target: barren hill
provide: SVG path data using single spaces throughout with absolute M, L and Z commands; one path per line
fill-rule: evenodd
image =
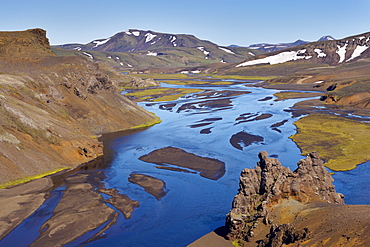
M 0 164 L 0 179 L 1 183 L 63 168 L 70 168 L 93 159 L 102 154 L 103 149 L 102 144 L 97 138 L 101 134 L 129 128 L 133 126 L 147 124 L 157 121 L 156 117 L 136 105 L 119 94 L 113 85 L 115 81 L 107 76 L 102 70 L 100 65 L 81 57 L 55 57 L 49 48 L 45 31 L 38 29 L 21 32 L 0 32 L 2 54 L 8 55 L 0 57 Z M 115 80 L 119 80 L 121 75 L 117 74 Z

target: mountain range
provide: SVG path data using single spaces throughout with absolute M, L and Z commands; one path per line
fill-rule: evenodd
M 302 45 L 309 43 L 309 41 L 305 41 L 299 39 L 294 42 L 288 43 L 283 43 L 273 44 L 267 43 L 253 44 L 247 47 L 249 48 L 261 51 L 265 53 L 278 51 L 281 50 L 285 49 Z M 332 36 L 328 35 L 327 36 L 323 36 L 317 41 L 324 41 L 331 40 L 335 40 Z
M 269 64 L 271 65 L 294 61 L 335 65 L 352 61 L 362 58 L 370 58 L 370 50 L 368 50 L 370 43 L 370 32 L 354 36 L 353 36 L 338 40 L 327 40 L 309 43 L 304 44 L 290 48 L 257 56 L 252 59 L 248 59 L 235 67 L 241 67 L 254 65 Z
M 162 66 L 198 66 L 203 64 L 218 63 L 235 63 L 262 53 L 259 51 L 244 47 L 228 47 L 220 46 L 209 41 L 199 39 L 192 35 L 160 33 L 158 32 L 130 29 L 107 38 L 94 40 L 86 44 L 67 44 L 52 47 L 53 51 L 59 55 L 71 55 L 73 54 L 65 51 L 70 50 L 76 55 L 86 56 L 94 60 L 104 61 L 112 66 L 119 68 L 141 67 Z

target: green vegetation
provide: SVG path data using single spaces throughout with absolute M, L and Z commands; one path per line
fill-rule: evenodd
M 357 165 L 370 160 L 370 155 L 368 150 L 370 149 L 370 124 L 362 122 L 351 120 L 341 117 L 329 115 L 316 114 L 312 114 L 302 118 L 294 123 L 297 127 L 298 133 L 290 137 L 293 141 L 297 143 L 303 154 L 313 151 L 317 151 L 326 162 L 324 165 L 335 171 L 341 171 L 354 169 Z
M 155 73 L 150 73 L 146 74 L 142 73 L 143 74 L 129 74 L 130 77 L 138 77 L 144 79 L 150 79 L 148 78 L 157 79 L 189 79 L 189 77 L 185 74 L 173 74 Z
M 341 97 L 343 96 L 350 95 L 367 92 L 370 92 L 370 78 L 364 78 L 362 79 L 358 79 L 349 85 L 341 88 L 334 91 L 335 94 Z
M 28 182 L 45 177 L 49 175 L 51 175 L 64 170 L 69 169 L 68 167 L 61 167 L 63 168 L 54 169 L 56 170 L 47 171 L 37 175 L 25 177 L 20 179 L 14 180 L 6 183 L 0 184 L 0 189 L 7 188 L 5 187 L 12 186 Z
M 294 99 L 299 98 L 306 98 L 311 97 L 320 96 L 323 94 L 321 93 L 311 93 L 293 92 L 286 91 L 282 92 L 278 92 L 273 95 L 279 98 L 276 100 Z
M 275 76 L 251 76 L 233 75 L 219 75 L 215 74 L 217 75 L 208 75 L 214 78 L 226 79 L 243 80 L 261 80 L 263 81 L 273 79 L 277 77 Z
M 152 121 L 150 121 L 145 124 L 143 124 L 131 127 L 130 129 L 138 129 L 150 127 L 154 125 L 162 122 L 162 120 L 158 117 L 157 117 Z
M 235 82 L 227 81 L 214 80 L 208 81 L 190 80 L 171 80 L 167 81 L 160 81 L 168 84 L 179 85 L 229 85 L 236 84 Z
M 175 100 L 189 93 L 194 93 L 204 91 L 200 89 L 194 89 L 172 88 L 153 88 L 151 89 L 138 90 L 136 91 L 125 94 L 125 96 L 134 97 L 135 99 L 142 100 L 163 101 Z

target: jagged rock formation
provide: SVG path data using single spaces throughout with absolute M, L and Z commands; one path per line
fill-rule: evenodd
M 239 192 L 233 202 L 232 208 L 226 219 L 226 225 L 229 229 L 228 238 L 232 240 L 236 240 L 249 241 L 254 235 L 254 229 L 261 223 L 268 225 L 272 223 L 271 216 L 271 207 L 280 203 L 285 200 L 293 200 L 301 203 L 316 202 L 320 201 L 325 203 L 344 204 L 343 195 L 335 191 L 332 178 L 323 165 L 318 153 L 314 152 L 308 154 L 306 158 L 299 161 L 297 169 L 292 172 L 289 168 L 283 167 L 277 159 L 269 158 L 267 152 L 263 151 L 259 155 L 260 160 L 255 169 L 244 169 L 241 174 Z M 304 239 L 302 236 L 308 236 L 308 230 L 300 231 L 303 229 L 296 230 L 291 226 L 273 226 L 270 233 L 271 238 L 285 239 L 287 238 L 294 239 L 283 243 L 288 243 Z M 269 239 L 264 246 L 282 246 L 280 245 L 267 245 L 271 241 L 276 241 Z
M 93 159 L 102 154 L 103 149 L 102 144 L 96 139 L 101 134 L 129 128 L 133 126 L 147 124 L 156 120 L 155 116 L 139 107 L 119 94 L 113 85 L 113 81 L 101 70 L 98 64 L 81 57 L 55 57 L 48 46 L 47 39 L 43 30 L 37 29 L 20 32 L 0 32 L 0 40 L 2 41 L 0 50 L 5 57 L 0 57 L 0 159 L 0 179 L 2 183 L 27 176 L 31 176 L 45 172 L 65 167 L 73 167 Z

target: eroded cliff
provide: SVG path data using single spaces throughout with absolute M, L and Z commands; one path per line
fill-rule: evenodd
M 49 47 L 43 30 L 37 29 L 20 32 L 0 32 L 1 43 L 0 48 L 0 118 L 1 123 L 0 136 L 0 179 L 1 183 L 17 179 L 63 168 L 70 168 L 93 159 L 103 153 L 102 143 L 96 138 L 104 133 L 117 131 L 140 125 L 145 125 L 158 121 L 157 117 L 141 108 L 119 94 L 113 85 L 115 81 L 101 71 L 98 64 L 80 57 L 55 57 Z

